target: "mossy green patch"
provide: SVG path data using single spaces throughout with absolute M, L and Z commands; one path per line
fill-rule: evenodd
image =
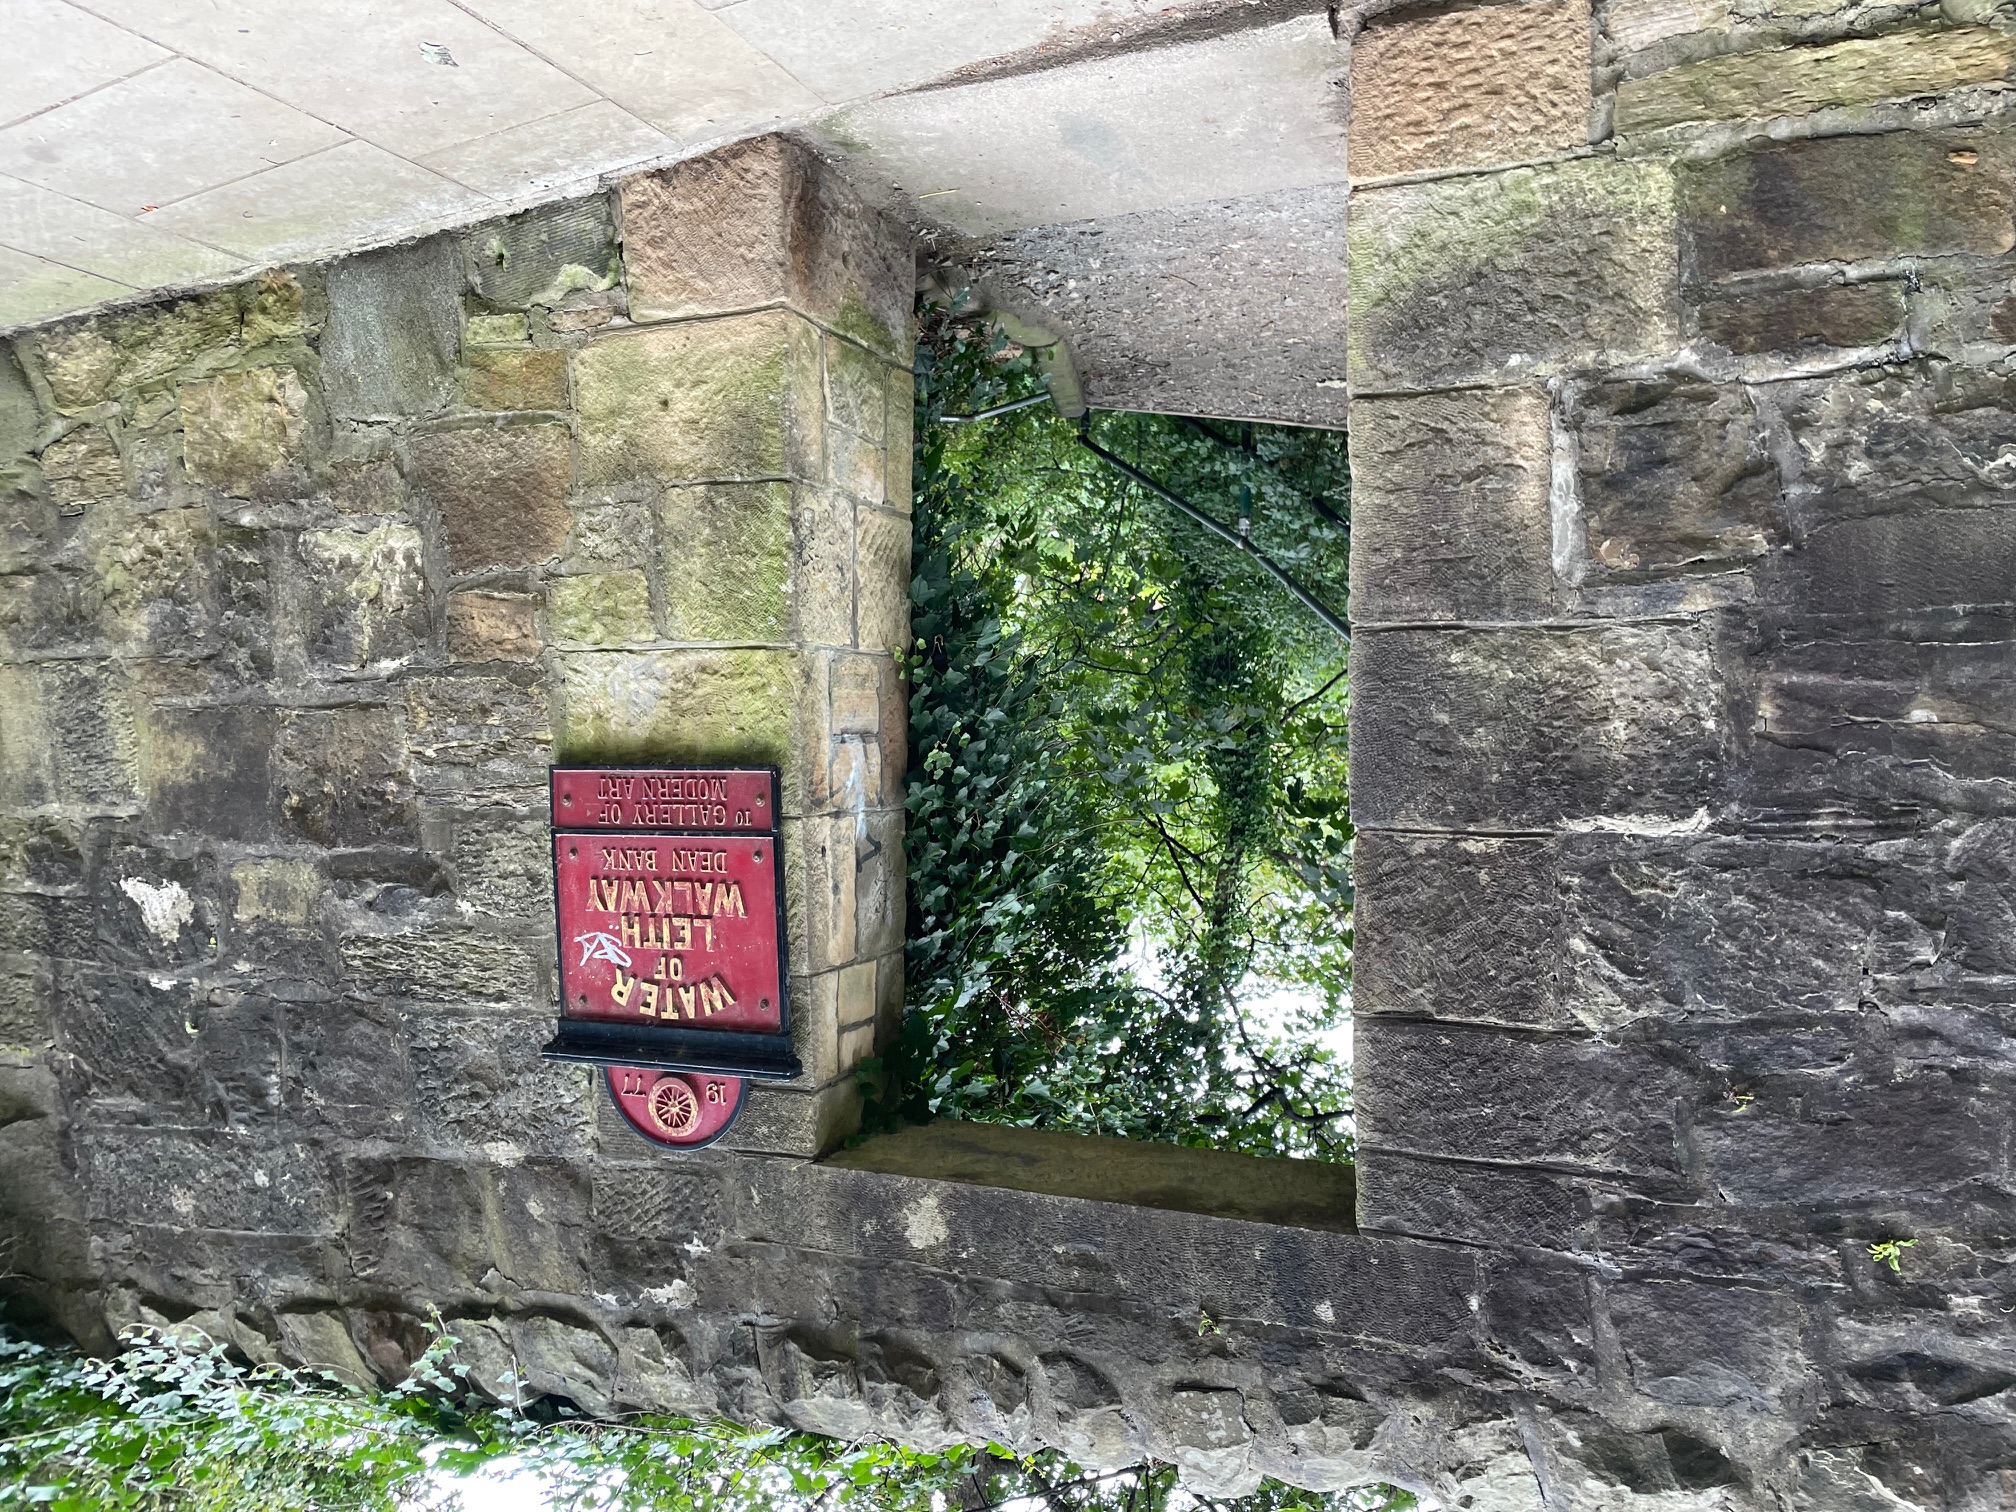
M 1349 345 L 1352 382 L 1358 388 L 1417 387 L 1518 376 L 1605 353 L 1654 350 L 1677 338 L 1677 245 L 1671 172 L 1661 162 L 1589 160 L 1375 190 L 1356 196 L 1347 245 L 1354 306 Z
M 593 646 L 610 646 L 654 639 L 655 632 L 646 579 L 640 571 L 625 571 L 572 575 L 549 581 L 547 592 L 547 621 L 550 638 L 557 642 Z
M 779 641 L 789 636 L 792 562 L 791 486 L 783 483 L 706 485 L 667 491 L 659 505 L 659 536 L 668 634 L 673 639 L 703 641 Z
M 695 650 L 677 651 L 562 653 L 559 662 L 554 734 L 556 761 L 648 760 L 663 763 L 793 765 L 795 729 L 807 682 L 796 655 L 770 650 Z

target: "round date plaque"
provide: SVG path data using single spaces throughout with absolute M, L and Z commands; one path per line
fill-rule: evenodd
M 605 1066 L 606 1085 L 619 1111 L 634 1130 L 653 1143 L 679 1148 L 697 1148 L 710 1144 L 726 1132 L 740 1108 L 746 1082 L 741 1078 L 694 1072 L 675 1072 L 643 1067 Z

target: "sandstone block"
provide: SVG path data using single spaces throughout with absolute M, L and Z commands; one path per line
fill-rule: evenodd
M 647 581 L 641 571 L 579 574 L 550 580 L 547 586 L 547 627 L 551 638 L 560 643 L 594 646 L 616 645 L 654 639 L 656 634 Z
M 589 1144 L 594 1096 L 601 1096 L 592 1068 L 539 1061 L 538 1050 L 552 1035 L 552 1019 L 546 1015 L 443 1013 L 430 1003 L 425 1010 L 405 1014 L 402 1025 L 414 1080 L 416 1110 L 426 1135 L 449 1146 L 517 1152 L 548 1158 L 585 1154 Z
M 790 960 L 794 970 L 814 973 L 853 963 L 857 957 L 857 821 L 852 814 L 786 820 L 783 836 Z
M 241 923 L 271 923 L 299 927 L 307 926 L 319 918 L 325 886 L 321 871 L 310 862 L 280 858 L 264 858 L 240 861 L 232 866 L 229 874 L 236 891 L 234 915 Z
M 1689 272 L 1699 280 L 1808 263 L 1922 254 L 1967 253 L 1998 255 L 2016 246 L 2016 224 L 2012 224 L 2016 154 L 2008 138 L 1974 129 L 1806 139 L 1679 165 L 1678 193 Z
M 907 647 L 910 640 L 910 582 L 912 531 L 908 518 L 864 506 L 856 511 L 857 566 L 857 597 L 855 643 L 864 650 L 894 651 Z
M 57 982 L 66 1008 L 58 1023 L 59 1044 L 72 1061 L 63 1078 L 70 1096 L 100 1102 L 135 1101 L 173 1111 L 175 1122 L 194 1127 L 226 1125 L 243 1128 L 270 1118 L 270 1090 L 279 1078 L 281 1049 L 275 1004 L 247 995 L 227 1004 L 208 1003 L 188 985 L 171 979 L 65 965 Z
M 430 1007 L 451 1003 L 535 1006 L 543 1002 L 541 961 L 521 941 L 507 936 L 461 928 L 437 928 L 400 934 L 352 935 L 341 942 L 342 965 L 359 989 L 373 995 L 417 1000 Z
M 294 368 L 257 368 L 225 373 L 181 386 L 179 402 L 184 432 L 184 458 L 190 477 L 235 497 L 258 497 L 299 483 L 304 460 L 309 398 Z
M 1697 316 L 1701 335 L 1742 356 L 1775 351 L 1797 352 L 1819 347 L 1864 347 L 1890 342 L 1900 332 L 1906 312 L 1903 284 L 1888 281 L 1733 297 L 1702 305 Z
M 1625 53 L 1641 51 L 1663 40 L 1692 33 L 1725 30 L 1732 10 L 1729 0 L 1611 0 L 1602 10 L 1602 31 Z
M 146 715 L 144 749 L 147 826 L 155 833 L 202 833 L 224 840 L 261 841 L 279 837 L 276 797 L 269 763 L 277 734 L 278 712 L 270 707 L 240 704 L 214 708 L 154 708 Z
M 1352 407 L 1352 599 L 1355 618 L 1363 622 L 1549 617 L 1555 600 L 1550 507 L 1552 444 L 1548 397 L 1541 389 L 1501 389 L 1393 399 L 1362 400 Z
M 1805 114 L 1828 107 L 1938 95 L 1963 86 L 2006 81 L 2016 60 L 2016 38 L 1977 27 L 1942 31 L 1906 29 L 1883 36 L 1801 48 L 1740 52 L 1686 64 L 1620 83 L 1616 98 L 1616 130 L 1622 135 L 1688 122 Z
M 621 279 L 621 266 L 608 196 L 599 194 L 589 198 L 545 206 L 465 233 L 464 244 L 472 285 L 486 303 L 505 308 L 550 305 L 576 290 L 610 288 Z
M 782 1155 L 809 1158 L 832 1150 L 859 1128 L 862 1105 L 851 1074 L 813 1092 L 763 1083 L 752 1083 L 748 1091 L 748 1101 L 722 1142 L 723 1148 L 758 1154 Z
M 542 650 L 536 622 L 537 601 L 526 595 L 480 592 L 451 593 L 445 602 L 449 654 L 453 659 L 465 661 L 535 661 Z
M 154 1131 L 114 1127 L 78 1131 L 74 1145 L 79 1177 L 92 1218 L 172 1229 L 197 1227 L 285 1235 L 326 1235 L 335 1232 L 339 1214 L 327 1153 L 308 1142 L 249 1139 L 239 1132 L 183 1130 Z
M 411 245 L 363 254 L 334 264 L 326 271 L 330 318 L 320 346 L 326 397 L 331 413 L 344 419 L 428 415 L 445 407 L 455 392 L 455 365 L 462 332 L 461 292 L 466 278 L 455 238 L 439 236 Z
M 1778 471 L 1768 449 L 1765 426 L 1746 390 L 1685 379 L 1601 383 L 1582 396 L 1577 417 L 1577 496 L 1580 510 L 1577 573 L 1584 582 L 1639 582 L 1685 574 L 1740 569 L 1785 538 Z
M 1591 1236 L 1591 1200 L 1586 1187 L 1572 1179 L 1550 1173 L 1437 1158 L 1430 1159 L 1382 1149 L 1368 1152 L 1358 1165 L 1361 1226 L 1368 1231 L 1390 1229 L 1421 1237 L 1442 1237 L 1470 1243 L 1561 1249 L 1577 1247 Z
M 886 491 L 886 460 L 883 447 L 866 441 L 849 431 L 829 427 L 826 433 L 826 478 L 829 486 L 860 499 L 880 504 Z
M 395 463 L 386 459 L 357 460 L 349 459 L 333 461 L 328 468 L 330 501 L 339 513 L 357 515 L 384 515 L 405 513 L 409 502 L 406 487 Z
M 760 313 L 602 338 L 575 354 L 575 394 L 582 446 L 584 482 L 591 484 L 706 482 L 796 477 L 815 481 L 823 476 L 823 403 L 818 332 L 788 311 Z
M 1640 161 L 1587 160 L 1471 178 L 1394 186 L 1354 194 L 1348 240 L 1353 309 L 1349 340 L 1351 380 L 1355 391 L 1443 386 L 1480 380 L 1508 381 L 1566 363 L 1591 363 L 1603 354 L 1652 351 L 1673 344 L 1678 327 L 1672 179 L 1664 165 Z
M 401 729 L 391 710 L 383 706 L 357 705 L 327 709 L 291 709 L 279 711 L 271 756 L 272 781 L 281 817 L 290 831 L 324 846 L 353 846 L 403 843 L 416 846 L 419 840 L 414 788 Z
M 547 768 L 554 758 L 546 692 L 535 667 L 500 667 L 485 675 L 467 673 L 406 679 L 405 745 L 419 789 L 429 796 L 477 797 L 489 801 L 542 802 Z
M 1356 1038 L 1359 1136 L 1369 1151 L 1539 1164 L 1623 1173 L 1677 1174 L 1681 1168 L 1675 1115 L 1692 1091 L 1677 1072 L 1644 1052 L 1584 1039 L 1538 1038 L 1495 1030 L 1379 1019 L 1360 1025 Z
M 48 962 L 26 954 L 10 952 L 0 955 L 0 1055 L 25 1056 L 38 1054 L 54 1041 L 54 975 Z
M 605 569 L 611 567 L 634 567 L 650 570 L 657 554 L 658 530 L 654 520 L 654 501 L 649 498 L 617 498 L 604 502 L 588 502 L 577 506 L 565 564 L 572 569 Z
M 2016 424 L 2016 380 L 1991 370 L 1934 364 L 1865 369 L 1773 386 L 1769 390 L 1797 444 L 1800 488 L 1812 497 L 1817 518 L 1836 520 L 1862 515 L 1996 507 L 2009 501 L 2005 448 Z
M 849 188 L 803 148 L 779 135 L 748 141 L 624 182 L 620 187 L 625 263 L 633 320 L 663 320 L 785 302 L 898 361 L 908 361 L 913 278 L 909 233 L 860 203 Z
M 906 918 L 905 882 L 906 872 L 903 845 L 904 814 L 899 810 L 880 810 L 854 816 L 855 947 L 858 957 L 883 957 L 902 948 Z
M 58 408 L 68 413 L 86 409 L 131 388 L 158 380 L 210 353 L 235 343 L 240 331 L 240 308 L 235 291 L 221 291 L 118 315 L 101 316 L 25 339 L 25 345 L 49 384 Z
M 572 518 L 565 502 L 572 480 L 572 437 L 564 425 L 543 424 L 492 429 L 447 431 L 415 438 L 410 447 L 414 477 L 440 507 L 451 569 L 459 575 L 502 566 L 536 566 L 562 554 Z
M 828 420 L 879 448 L 884 439 L 887 406 L 886 363 L 847 341 L 829 338 L 823 342 Z
M 829 488 L 800 486 L 793 490 L 792 501 L 795 560 L 792 571 L 793 613 L 791 621 L 794 639 L 813 645 L 842 646 L 853 643 L 857 572 L 856 555 L 856 506 L 852 498 Z
M 847 587 L 846 575 L 837 585 L 822 577 L 808 581 L 793 562 L 795 514 L 816 512 L 824 501 L 817 490 L 800 490 L 787 483 L 726 483 L 669 489 L 658 500 L 659 575 L 664 589 L 668 634 L 672 639 L 698 641 L 783 641 L 792 635 L 793 618 L 821 614 L 824 597 Z M 820 562 L 836 562 L 843 574 L 851 564 L 810 531 L 799 548 L 820 552 Z M 809 523 L 816 533 L 817 515 Z
M 33 710 L 39 705 L 48 758 L 53 760 L 60 796 L 65 802 L 93 807 L 128 806 L 136 801 L 139 787 L 141 738 L 131 688 L 118 663 L 101 661 L 44 662 L 33 671 L 38 696 L 26 703 L 26 738 L 34 739 Z M 19 705 L 9 704 L 10 722 Z
M 915 383 L 914 374 L 908 368 L 892 368 L 887 372 L 888 398 L 885 427 L 885 492 L 883 501 L 887 507 L 907 514 L 912 509 Z
M 101 426 L 87 425 L 70 432 L 44 449 L 41 455 L 42 470 L 54 502 L 67 513 L 76 513 L 95 501 L 116 497 L 126 489 L 123 462 L 108 433 Z
M 1356 181 L 1426 170 L 1484 166 L 1556 155 L 1586 145 L 1590 107 L 1590 17 L 1586 0 L 1552 0 L 1548 3 L 1461 10 L 1412 20 L 1404 10 L 1375 18 L 1353 42 L 1351 55 L 1352 173 Z
M 786 810 L 795 811 L 793 783 L 801 749 L 794 736 L 805 700 L 800 660 L 787 652 L 768 650 L 722 650 L 718 651 L 576 652 L 560 656 L 555 716 L 554 752 L 556 761 L 646 759 L 671 763 L 779 765 L 787 774 Z
M 1553 846 L 1549 841 L 1395 835 L 1367 830 L 1359 835 L 1353 859 L 1357 893 L 1354 962 L 1354 1013 L 1365 1016 L 1388 1013 L 1414 1018 L 1472 1020 L 1535 1028 L 1569 1028 L 1577 1023 L 1565 1006 L 1565 945 Z
M 1609 1298 L 1609 1315 L 1629 1363 L 1632 1385 L 1645 1396 L 1670 1408 L 1738 1407 L 1752 1413 L 1763 1403 L 1793 1399 L 1809 1388 L 1813 1370 L 1805 1344 L 1810 1329 L 1796 1297 L 1772 1290 L 1704 1285 L 1672 1280 L 1641 1280 L 1617 1288 Z
M 1601 816 L 1678 821 L 1722 800 L 1728 730 L 1717 668 L 1704 631 L 1693 626 L 1635 625 L 1573 630 L 1397 630 L 1363 634 L 1354 645 L 1353 817 L 1360 827 L 1530 829 Z
M 454 820 L 454 854 L 457 897 L 493 916 L 550 921 L 554 904 L 550 876 L 552 853 L 544 819 L 537 814 L 491 805 L 458 813 Z
M 411 662 L 425 653 L 430 632 L 423 540 L 418 530 L 407 524 L 387 523 L 369 531 L 329 530 L 303 532 L 298 545 L 312 605 L 304 627 L 308 656 L 316 668 L 387 671 Z
M 567 354 L 560 349 L 475 349 L 466 354 L 463 382 L 463 402 L 472 408 L 487 410 L 562 410 L 568 406 Z
M 880 726 L 881 705 L 880 692 L 883 664 L 880 658 L 869 656 L 836 655 L 828 659 L 830 727 L 835 734 L 875 734 Z
M 465 328 L 465 341 L 468 346 L 514 346 L 524 344 L 529 338 L 528 318 L 522 313 L 513 313 L 468 316 Z

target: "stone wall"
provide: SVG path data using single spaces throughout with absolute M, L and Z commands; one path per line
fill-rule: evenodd
M 1562 1462 L 1642 1490 L 1688 1481 L 1705 1459 L 1658 1450 L 1659 1434 L 1714 1447 L 1764 1505 L 1991 1507 L 2016 1497 L 2011 1165 L 2016 1064 L 2011 988 L 2016 569 L 2016 126 L 2007 87 L 2016 36 L 1959 8 L 1610 3 L 1546 2 L 1374 19 L 1355 46 L 1350 359 L 1355 495 L 1354 809 L 1359 891 L 1360 1222 L 1367 1231 L 1454 1239 L 1518 1262 L 1562 1310 L 1549 1352 L 1515 1359 L 1536 1472 Z M 1586 1427 L 1600 1417 L 1639 1447 L 1593 1454 Z M 1899 1274 L 1871 1262 L 1870 1244 L 1910 1237 Z
M 0 1037 L 9 1061 L 13 1266 L 70 1287 L 103 1273 L 102 1244 L 145 1255 L 162 1226 L 328 1244 L 345 1231 L 345 1200 L 388 1155 L 501 1170 L 587 1156 L 604 1096 L 587 1070 L 539 1062 L 556 1011 L 545 770 L 552 761 L 749 762 L 781 766 L 800 1082 L 757 1090 L 730 1139 L 738 1148 L 806 1156 L 833 1143 L 858 1115 L 850 1071 L 901 1006 L 903 698 L 891 653 L 908 641 L 911 259 L 908 232 L 862 209 L 810 154 L 772 137 L 493 225 L 23 335 L 0 351 L 5 551 L 0 574 Z M 103 1339 L 95 1299 L 73 1324 Z
M 189 1323 L 247 1352 L 396 1378 L 440 1308 L 483 1387 L 857 1433 L 1056 1444 L 1096 1466 L 1160 1455 L 1202 1489 L 1395 1481 L 1481 1509 L 1998 1509 L 2016 1499 L 2010 984 L 2016 980 L 2016 817 L 2010 749 L 2016 259 L 2005 31 L 1903 7 L 1547 1 L 1382 13 L 1355 43 L 1349 353 L 1312 341 L 1310 374 L 1347 372 L 1356 486 L 1354 769 L 1360 899 L 1358 1212 L 1292 1224 L 930 1179 L 913 1166 L 804 1162 L 846 1122 L 843 1069 L 894 1001 L 901 709 L 886 648 L 901 631 L 908 265 L 814 164 L 769 143 L 504 226 L 18 340 L 0 418 L 10 472 L 0 778 L 7 827 L 0 1188 L 14 1289 L 96 1344 L 129 1320 Z M 777 758 L 789 773 L 796 954 L 813 1075 L 752 1107 L 741 1149 L 672 1157 L 623 1130 L 580 1073 L 533 1060 L 552 1008 L 539 789 L 549 757 Z M 1868 1246 L 1911 1239 L 1893 1272 Z

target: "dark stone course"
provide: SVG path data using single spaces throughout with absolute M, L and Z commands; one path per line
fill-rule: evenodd
M 2003 254 L 2016 245 L 2011 168 L 2016 150 L 2007 134 L 1973 129 L 1827 137 L 1764 146 L 1677 168 L 1684 265 L 1690 277 L 1702 280 L 1817 262 L 1844 262 L 1909 254 Z
M 1759 415 L 1745 390 L 1676 377 L 1660 381 L 1613 382 L 1594 386 L 1577 403 L 1577 490 L 1582 516 L 1587 583 L 1633 583 L 1680 575 L 1741 569 L 1785 539 L 1780 480 Z
M 1875 346 L 1892 340 L 1903 325 L 1906 313 L 1905 286 L 1896 280 L 1732 296 L 1701 305 L 1697 316 L 1700 335 L 1742 356 L 1771 352 L 1800 352 L 1815 348 Z
M 1564 820 L 1618 815 L 1677 821 L 1722 800 L 1728 738 L 1711 641 L 1693 625 L 1646 624 L 1574 630 L 1395 630 L 1363 634 L 1354 645 L 1353 816 L 1359 827 L 1542 829 Z

